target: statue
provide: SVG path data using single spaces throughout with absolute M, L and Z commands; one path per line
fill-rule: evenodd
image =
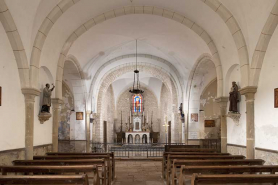
M 238 113 L 237 102 L 238 104 L 238 87 L 236 83 L 237 82 L 232 82 L 232 86 L 229 95 L 230 93 L 229 100 L 230 102 L 229 111 L 234 113 Z
M 182 109 L 183 103 L 181 103 L 179 109 L 181 117 L 184 118 L 183 107 Z
M 50 90 L 50 85 L 48 84 L 46 84 L 46 86 L 43 90 L 43 99 L 41 111 L 42 113 L 45 112 L 50 113 L 51 101 L 51 96 L 53 89 L 54 91 L 55 86 L 52 84 L 53 87 Z

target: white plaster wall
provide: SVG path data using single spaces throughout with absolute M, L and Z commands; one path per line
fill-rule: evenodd
M 241 115 L 239 122 L 239 123 L 234 122 L 231 118 L 227 117 L 227 142 L 231 144 L 246 145 L 246 107 L 245 96 L 240 96 L 240 101 L 238 105 L 239 112 Z M 226 90 L 225 88 L 226 94 L 224 95 L 229 97 L 229 92 L 232 85 L 232 82 L 235 81 L 239 87 L 240 89 L 240 69 L 239 65 L 237 66 L 236 66 L 232 69 L 230 74 L 226 76 Z M 229 110 L 229 103 L 228 101 L 227 108 L 227 113 Z
M 16 62 L 9 41 L 3 28 L 2 24 L 0 24 L 0 85 L 2 88 L 2 106 L 0 106 L 0 127 L 1 125 L 0 134 L 0 150 L 6 150 L 11 149 L 20 148 L 24 147 L 25 133 L 25 108 L 24 97 L 21 91 L 19 76 Z
M 255 97 L 255 129 L 256 137 L 255 143 L 256 147 L 258 147 L 276 150 L 278 149 L 278 142 L 277 138 L 278 128 L 278 109 L 274 107 L 274 88 L 278 88 L 278 83 L 277 79 L 278 75 L 277 71 L 278 69 L 278 61 L 277 63 L 278 55 L 277 49 L 278 47 L 278 33 L 277 28 L 273 35 L 271 40 L 267 51 L 265 57 L 261 72 L 258 88 Z
M 41 91 L 40 96 L 39 96 L 35 98 L 34 113 L 34 146 L 39 145 L 52 143 L 52 132 L 53 116 L 47 121 L 42 124 L 40 122 L 38 118 L 39 112 L 40 114 L 42 103 L 41 105 L 43 94 L 43 90 L 47 82 L 48 83 L 51 85 L 51 89 L 52 87 L 51 83 L 52 84 L 54 82 L 53 78 L 49 70 L 45 67 L 41 67 L 40 70 L 39 90 Z M 53 99 L 54 94 L 55 94 L 53 90 L 51 98 L 52 97 Z M 52 105 L 50 109 L 50 113 L 52 114 Z

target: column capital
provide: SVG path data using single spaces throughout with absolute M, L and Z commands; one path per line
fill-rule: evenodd
M 24 95 L 30 95 L 39 96 L 40 95 L 40 91 L 38 89 L 34 88 L 22 88 L 21 90 Z
M 91 111 L 86 111 L 86 114 L 91 114 L 93 112 Z
M 257 87 L 255 86 L 246 86 L 246 87 L 239 89 L 239 91 L 241 95 L 245 95 L 246 99 L 246 101 L 253 100 L 254 100 L 254 96 L 257 91 Z
M 21 90 L 25 97 L 25 101 L 33 101 L 33 102 L 35 101 L 35 97 L 40 95 L 41 92 L 37 89 L 33 88 L 22 88 Z
M 57 104 L 61 105 L 62 103 L 63 105 L 63 100 L 59 98 L 52 98 L 51 101 L 54 105 Z

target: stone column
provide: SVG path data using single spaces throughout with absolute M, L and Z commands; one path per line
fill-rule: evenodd
M 218 104 L 219 104 L 220 108 L 220 113 L 221 129 L 221 152 L 223 153 L 227 153 L 227 116 L 226 118 L 227 111 L 227 107 L 228 97 L 219 97 L 215 99 Z
M 254 113 L 254 98 L 255 94 L 257 91 L 257 87 L 253 86 L 248 86 L 239 90 L 241 95 L 245 95 L 246 103 L 246 144 L 247 158 L 250 159 L 254 159 L 255 157 L 255 132 Z
M 61 119 L 61 106 L 63 102 L 61 99 L 57 98 L 53 98 L 52 101 L 53 120 L 52 142 L 52 151 L 54 152 L 58 152 L 58 132 L 59 126 Z
M 33 158 L 33 144 L 34 126 L 34 109 L 35 97 L 40 95 L 40 91 L 36 89 L 32 88 L 23 88 L 22 91 L 23 95 L 24 93 L 25 101 L 25 159 L 28 160 L 32 160 Z
M 91 111 L 86 111 L 86 151 L 88 154 L 91 150 L 90 149 L 90 119 Z

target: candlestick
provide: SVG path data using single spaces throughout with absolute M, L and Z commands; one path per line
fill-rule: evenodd
M 147 112 L 147 124 L 148 122 L 148 110 Z

